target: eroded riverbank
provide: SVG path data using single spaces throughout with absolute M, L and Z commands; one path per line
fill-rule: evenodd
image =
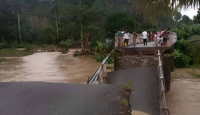
M 171 88 L 170 92 L 167 93 L 167 97 L 169 106 L 170 115 L 198 115 L 200 112 L 200 79 L 196 78 L 194 78 L 192 73 L 195 71 L 192 69 L 175 69 L 175 70 L 172 74 Z M 196 69 L 198 70 L 195 70 L 196 73 L 200 73 L 200 70 Z
M 35 54 L 23 57 L 11 58 L 10 57 L 8 61 L 1 63 L 0 64 L 0 81 L 3 82 L 25 82 L 29 81 L 50 82 L 71 83 L 79 83 L 86 84 L 88 77 L 92 77 L 100 65 L 100 63 L 98 63 L 94 60 L 92 56 L 87 56 L 79 57 L 77 58 L 72 56 L 73 51 L 66 54 L 62 54 L 59 52 L 43 52 L 41 53 L 35 53 Z

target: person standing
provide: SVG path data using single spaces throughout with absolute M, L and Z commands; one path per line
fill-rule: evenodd
M 158 34 L 156 33 L 154 33 L 154 37 L 153 37 L 156 47 L 158 47 Z
M 142 34 L 144 46 L 145 46 L 145 43 L 147 47 L 147 34 L 148 36 L 147 31 L 143 31 Z
M 140 43 L 142 43 L 143 39 L 142 35 L 141 34 L 139 35 Z
M 160 36 L 159 35 L 158 42 L 162 47 L 163 41 L 163 40 L 162 36 Z
M 165 47 L 169 46 L 167 44 L 167 42 L 169 38 L 170 28 L 166 29 L 162 34 L 163 38 L 163 46 Z
M 151 39 L 151 32 L 149 32 L 148 35 L 148 41 L 152 40 Z
M 129 34 L 126 30 L 123 37 L 124 41 L 124 46 L 128 46 L 129 36 Z
M 133 32 L 133 46 L 135 47 L 136 46 L 136 42 L 137 34 L 135 30 Z
M 117 32 L 118 40 L 118 47 L 121 47 L 122 37 L 122 32 L 120 31 Z

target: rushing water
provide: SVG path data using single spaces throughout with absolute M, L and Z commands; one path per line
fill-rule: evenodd
M 191 69 L 176 69 L 172 74 L 171 88 L 170 92 L 167 93 L 167 97 L 169 106 L 170 115 L 199 115 L 200 113 L 200 79 L 194 78 L 192 76 L 193 70 Z M 200 73 L 199 69 L 198 71 L 197 69 L 196 72 Z
M 62 54 L 58 52 L 54 52 L 48 53 L 50 52 L 47 52 L 43 53 L 36 53 L 32 55 L 27 56 L 18 58 L 11 58 L 7 61 L 2 63 L 0 63 L 0 81 L 3 82 L 20 82 L 31 81 L 52 82 L 73 83 L 81 83 L 85 84 L 87 81 L 88 77 L 92 77 L 92 76 L 96 71 L 100 65 L 101 64 L 94 61 L 96 60 L 92 59 L 92 56 L 87 56 L 79 57 L 77 58 L 72 56 L 72 51 L 67 54 Z

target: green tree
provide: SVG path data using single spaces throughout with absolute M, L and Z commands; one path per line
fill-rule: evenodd
M 181 22 L 180 20 L 180 25 L 181 23 L 186 24 L 193 22 L 192 21 L 187 15 L 183 15 Z
M 193 23 L 200 24 L 200 7 L 198 10 L 198 14 L 195 16 L 194 17 L 193 21 L 195 22 Z
M 176 12 L 174 16 L 174 18 L 176 22 L 176 27 L 178 23 L 178 20 L 179 22 L 182 17 L 182 14 L 180 12 Z
M 116 12 L 108 14 L 107 21 L 107 30 L 108 34 L 107 36 L 111 38 L 114 38 L 114 36 L 118 29 L 119 30 L 129 30 L 127 31 L 132 32 L 135 26 L 133 25 L 135 25 L 134 18 L 133 16 L 127 14 L 127 13 L 120 12 L 114 13 Z
M 0 26 L 1 24 L 0 29 L 0 43 L 12 43 L 10 42 L 15 41 L 18 36 L 17 37 L 17 32 L 15 31 L 17 28 L 17 20 L 16 16 L 12 13 L 11 7 L 7 2 L 7 0 L 3 0 L 2 2 L 1 0 L 0 9 Z

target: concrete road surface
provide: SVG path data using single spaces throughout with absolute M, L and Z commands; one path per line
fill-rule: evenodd
M 160 114 L 159 105 L 159 78 L 157 72 L 157 67 L 155 66 L 151 66 L 149 67 L 141 67 L 129 69 L 119 70 L 109 73 L 109 84 L 120 86 L 127 84 L 129 82 L 133 83 L 132 84 L 133 91 L 131 93 L 130 100 L 131 108 L 134 114 L 134 111 L 139 112 L 137 111 L 151 115 L 158 115 Z
M 37 83 L 30 82 L 26 83 L 0 83 L 0 115 L 119 115 L 121 111 L 120 109 L 121 105 L 121 99 L 120 95 L 122 92 L 117 87 L 109 85 L 87 85 L 75 84 L 41 83 Z

